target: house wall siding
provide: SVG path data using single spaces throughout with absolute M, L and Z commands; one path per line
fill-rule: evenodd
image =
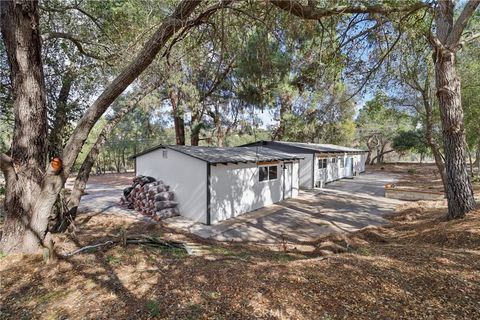
M 234 217 L 283 200 L 284 193 L 283 192 L 284 183 L 283 170 L 283 162 L 278 162 L 277 179 L 264 181 L 259 181 L 259 167 L 255 164 L 232 164 L 211 166 L 211 224 Z M 292 196 L 298 196 L 298 162 L 294 162 L 293 171 L 293 183 Z
M 302 189 L 311 189 L 313 185 L 313 176 L 312 172 L 314 163 L 312 154 L 306 154 L 296 153 L 299 157 L 303 157 L 305 158 L 300 160 L 299 173 L 299 187 Z
M 206 162 L 194 158 L 171 149 L 159 149 L 140 156 L 136 157 L 136 169 L 138 175 L 147 175 L 163 181 L 170 186 L 170 190 L 175 192 L 175 201 L 179 202 L 179 210 L 181 215 L 191 219 L 202 223 L 206 223 L 207 201 Z M 163 151 L 167 150 L 167 158 L 163 158 Z

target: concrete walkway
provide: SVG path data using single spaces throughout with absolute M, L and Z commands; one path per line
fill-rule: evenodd
M 396 176 L 379 173 L 367 173 L 351 179 L 344 179 L 328 184 L 325 188 L 302 192 L 298 198 L 288 200 L 262 208 L 236 218 L 227 220 L 213 226 L 193 223 L 184 217 L 176 217 L 165 220 L 168 226 L 188 231 L 201 237 L 215 239 L 221 241 L 244 241 L 260 243 L 277 243 L 285 240 L 291 243 L 300 243 L 306 241 L 311 241 L 321 236 L 336 232 L 352 232 L 368 226 L 380 225 L 386 222 L 383 217 L 386 214 L 392 213 L 396 206 L 404 201 L 383 198 L 383 184 L 396 182 Z
M 137 219 L 137 220 L 148 221 L 153 221 L 152 219 L 141 214 L 133 210 L 120 206 L 120 198 L 123 194 L 123 189 L 129 186 L 131 184 L 124 184 L 120 183 L 116 184 L 106 184 L 95 182 L 88 182 L 86 190 L 86 194 L 82 197 L 79 208 L 79 212 L 87 212 L 90 214 L 109 214 Z M 73 182 L 68 181 L 66 187 L 70 188 L 73 186 Z

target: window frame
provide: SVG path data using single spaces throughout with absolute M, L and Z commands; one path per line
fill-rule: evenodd
M 261 182 L 269 181 L 269 172 L 268 167 L 270 166 L 258 166 L 259 170 L 258 181 Z M 264 173 L 263 175 L 261 172 L 266 170 L 266 177 Z M 262 175 L 263 177 L 264 175 L 264 179 L 262 179 Z
M 317 167 L 319 170 L 324 169 L 326 169 L 328 167 L 328 163 L 327 158 L 322 158 L 318 159 L 318 162 Z
M 257 171 L 259 172 L 258 177 L 258 182 L 266 182 L 270 181 L 277 180 L 279 176 L 278 164 L 274 164 L 276 165 L 262 165 L 258 166 L 259 170 Z M 264 168 L 266 168 L 266 174 L 267 172 L 266 179 L 261 180 L 261 175 L 260 171 Z M 275 168 L 275 177 L 273 178 L 271 178 L 271 168 Z

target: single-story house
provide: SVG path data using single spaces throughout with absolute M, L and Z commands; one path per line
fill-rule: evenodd
M 365 171 L 365 161 L 368 153 L 364 150 L 329 144 L 321 144 L 278 141 L 258 141 L 241 146 L 244 147 L 260 146 L 283 152 L 296 155 L 303 158 L 300 162 L 300 175 L 299 179 L 300 188 L 307 189 L 318 187 L 323 187 L 324 184 L 346 177 L 352 177 L 360 173 Z
M 216 223 L 298 195 L 299 185 L 299 166 L 300 156 L 294 155 L 263 147 L 221 148 L 215 147 L 179 146 L 167 146 L 161 145 L 134 155 L 136 174 L 150 176 L 163 181 L 174 191 L 180 214 L 188 218 L 208 225 Z

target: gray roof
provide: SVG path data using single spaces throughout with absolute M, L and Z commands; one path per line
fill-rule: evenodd
M 366 152 L 365 150 L 354 148 L 342 146 L 331 144 L 323 144 L 307 143 L 297 142 L 275 141 L 258 141 L 253 143 L 247 144 L 244 146 L 250 147 L 256 145 L 256 144 L 268 147 L 269 143 L 271 145 L 273 144 L 289 146 L 304 149 L 310 150 L 318 152 Z
M 332 152 L 364 152 L 364 150 L 348 147 L 331 144 L 320 144 L 308 143 L 294 142 L 290 142 L 276 141 L 277 143 L 289 145 L 303 148 L 312 149 L 317 151 Z
M 280 160 L 291 160 L 304 159 L 296 155 L 278 151 L 268 148 L 259 146 L 251 147 L 214 147 L 194 146 L 172 145 L 163 146 L 163 145 L 145 151 L 141 153 L 134 155 L 133 158 L 137 157 L 160 148 L 167 148 L 207 162 L 211 164 L 232 163 L 237 163 L 258 162 Z

